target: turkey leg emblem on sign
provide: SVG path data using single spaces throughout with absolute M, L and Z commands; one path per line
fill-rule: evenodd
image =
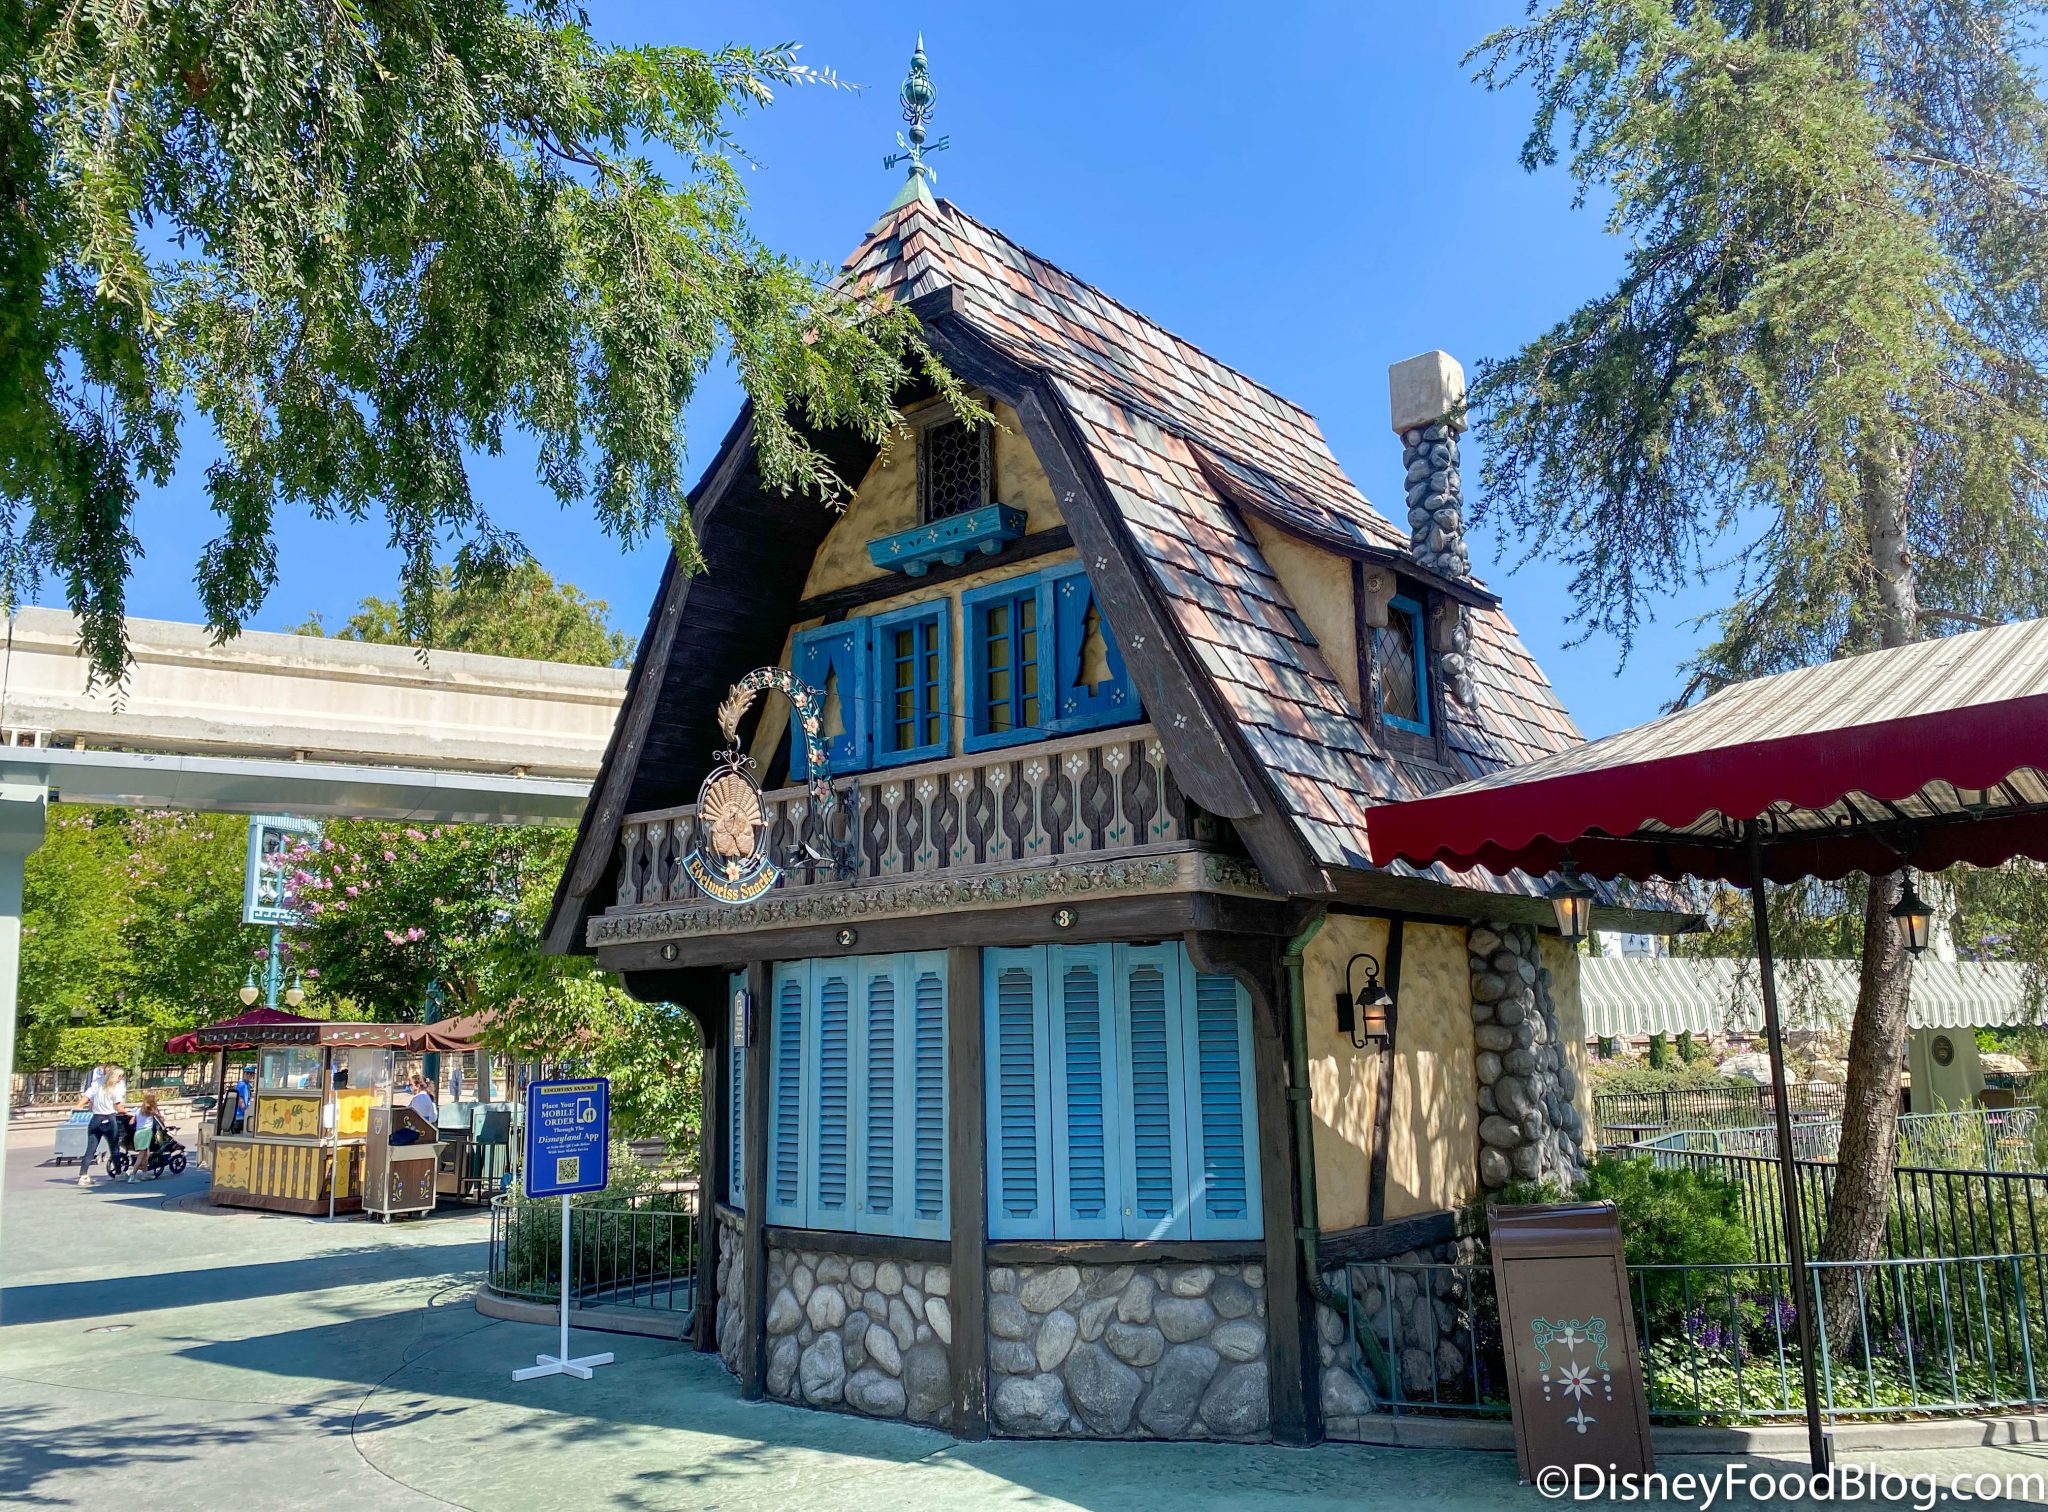
M 738 681 L 718 710 L 718 723 L 729 748 L 719 752 L 698 793 L 700 840 L 681 863 L 685 872 L 708 899 L 729 904 L 753 902 L 768 893 L 784 874 L 771 853 L 772 815 L 760 790 L 751 759 L 739 748 L 738 725 L 761 691 L 776 690 L 788 698 L 796 731 L 804 741 L 808 760 L 810 821 L 821 830 L 835 805 L 825 744 L 820 733 L 823 695 L 782 668 L 760 668 Z

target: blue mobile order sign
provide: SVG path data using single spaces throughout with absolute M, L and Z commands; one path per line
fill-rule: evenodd
M 608 1183 L 609 1081 L 604 1078 L 530 1083 L 527 1092 L 525 1127 L 525 1186 L 527 1197 L 538 1198 L 602 1190 Z

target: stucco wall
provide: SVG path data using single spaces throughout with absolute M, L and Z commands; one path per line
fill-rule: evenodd
M 1360 708 L 1360 668 L 1351 562 L 1302 542 L 1254 517 L 1247 517 L 1259 548 L 1317 641 L 1324 658 L 1354 708 Z
M 1475 1077 L 1467 961 L 1462 928 L 1412 923 L 1406 925 L 1389 1142 L 1385 1216 L 1388 1220 L 1460 1205 L 1474 1192 L 1478 1117 L 1471 1093 Z M 1304 984 L 1320 1222 L 1325 1231 L 1356 1227 L 1367 1223 L 1374 1102 L 1377 1087 L 1378 1047 L 1358 1051 L 1336 1031 L 1333 1002 L 1349 958 L 1363 950 L 1386 962 L 1388 925 L 1382 920 L 1332 915 L 1304 958 Z
M 815 557 L 803 593 L 807 598 L 884 575 L 868 557 L 867 544 L 876 537 L 911 528 L 916 522 L 915 427 L 906 427 L 886 444 L 859 485 L 842 518 L 832 527 Z M 1026 511 L 1028 533 L 1050 529 L 1064 522 L 1049 480 L 1023 435 L 1019 416 L 1006 405 L 994 405 L 995 501 Z
M 1582 994 L 1581 955 L 1557 936 L 1543 935 L 1539 947 L 1541 964 L 1552 973 L 1552 993 L 1563 1036 L 1564 1051 L 1577 1079 L 1573 1100 L 1588 1132 L 1594 1128 L 1587 1033 Z M 1590 1151 L 1590 1137 L 1585 1142 Z

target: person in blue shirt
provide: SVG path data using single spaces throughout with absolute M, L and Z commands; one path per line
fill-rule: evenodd
M 229 1132 L 236 1134 L 243 1133 L 255 1090 L 255 1067 L 246 1066 L 242 1069 L 234 1088 L 235 1108 Z

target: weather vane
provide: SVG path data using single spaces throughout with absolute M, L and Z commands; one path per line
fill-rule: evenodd
M 936 92 L 929 77 L 921 33 L 910 63 L 910 69 L 899 94 L 908 133 L 897 133 L 897 142 L 903 151 L 885 156 L 884 169 L 892 169 L 900 163 L 909 163 L 909 178 L 936 182 L 936 172 L 924 160 L 925 153 L 945 150 L 950 138 L 943 137 L 927 145 L 926 124 L 935 106 Z

